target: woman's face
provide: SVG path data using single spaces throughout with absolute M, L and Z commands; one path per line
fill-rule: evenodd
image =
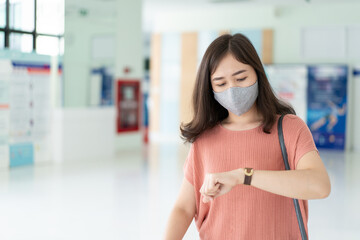
M 255 71 L 252 66 L 242 63 L 235 59 L 231 54 L 227 54 L 220 62 L 214 73 L 211 76 L 211 83 L 212 87 L 215 92 L 221 92 L 231 87 L 247 87 L 253 85 L 257 80 L 257 75 Z

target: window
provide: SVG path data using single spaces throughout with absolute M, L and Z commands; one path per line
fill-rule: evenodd
M 42 36 L 38 36 L 37 39 L 37 47 L 36 51 L 38 54 L 53 55 L 59 55 L 60 46 L 60 42 L 59 38 L 55 37 Z
M 63 37 L 61 38 L 60 39 L 60 55 L 64 55 L 64 43 L 65 45 L 64 37 Z
M 24 52 L 30 52 L 34 51 L 40 54 L 51 55 L 63 54 L 64 36 L 64 0 L 0 0 L 0 49 L 7 48 L 17 50 Z
M 59 35 L 62 35 L 64 32 L 64 0 L 37 0 L 37 32 L 40 33 Z
M 6 0 L 0 0 L 0 28 L 5 28 L 6 18 Z
M 25 34 L 11 33 L 10 36 L 10 49 L 17 50 L 24 52 L 32 52 L 33 48 L 33 36 L 29 34 Z
M 9 15 L 10 25 L 10 29 L 14 29 L 19 30 L 31 32 L 34 30 L 35 23 L 34 16 L 35 13 L 34 8 L 35 2 L 30 0 L 10 0 L 10 11 Z
M 0 49 L 3 49 L 5 45 L 4 40 L 4 32 L 0 32 Z

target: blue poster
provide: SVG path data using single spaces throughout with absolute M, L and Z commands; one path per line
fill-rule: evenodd
M 101 105 L 113 105 L 114 103 L 113 98 L 113 84 L 114 86 L 113 76 L 108 73 L 109 72 L 104 71 L 102 78 L 101 95 Z
M 346 123 L 347 101 L 347 89 L 348 67 L 345 65 L 334 65 L 330 66 L 308 66 L 308 88 L 307 119 L 307 123 L 313 135 L 315 143 L 318 148 L 335 149 L 345 150 L 345 144 Z
M 110 106 L 114 104 L 114 99 L 113 101 L 114 95 L 113 96 L 114 85 L 114 81 L 113 76 L 111 73 L 110 69 L 106 67 L 102 67 L 100 68 L 92 69 L 91 74 L 98 74 L 101 76 L 101 80 L 100 99 L 101 97 L 100 105 L 103 106 Z
M 148 105 L 149 93 L 148 91 L 143 93 L 143 126 L 147 128 L 149 125 L 149 112 Z M 147 71 L 145 73 L 144 82 L 148 87 L 149 85 L 150 78 L 149 74 L 149 71 Z
M 20 143 L 18 144 L 11 144 L 10 147 L 10 167 L 14 167 L 24 165 L 29 165 L 34 163 L 34 151 L 33 144 L 31 143 Z

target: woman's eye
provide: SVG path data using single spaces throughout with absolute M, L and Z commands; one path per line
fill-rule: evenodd
M 224 86 L 225 84 L 226 83 L 222 83 L 222 84 L 216 86 Z
M 248 77 L 245 77 L 241 79 L 237 79 L 237 81 L 243 81 Z

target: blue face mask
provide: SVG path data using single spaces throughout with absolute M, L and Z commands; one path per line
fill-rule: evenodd
M 224 108 L 238 116 L 239 116 L 249 111 L 251 107 L 252 107 L 258 96 L 258 80 L 254 84 L 248 87 L 232 87 L 222 92 L 214 92 L 214 97 Z

